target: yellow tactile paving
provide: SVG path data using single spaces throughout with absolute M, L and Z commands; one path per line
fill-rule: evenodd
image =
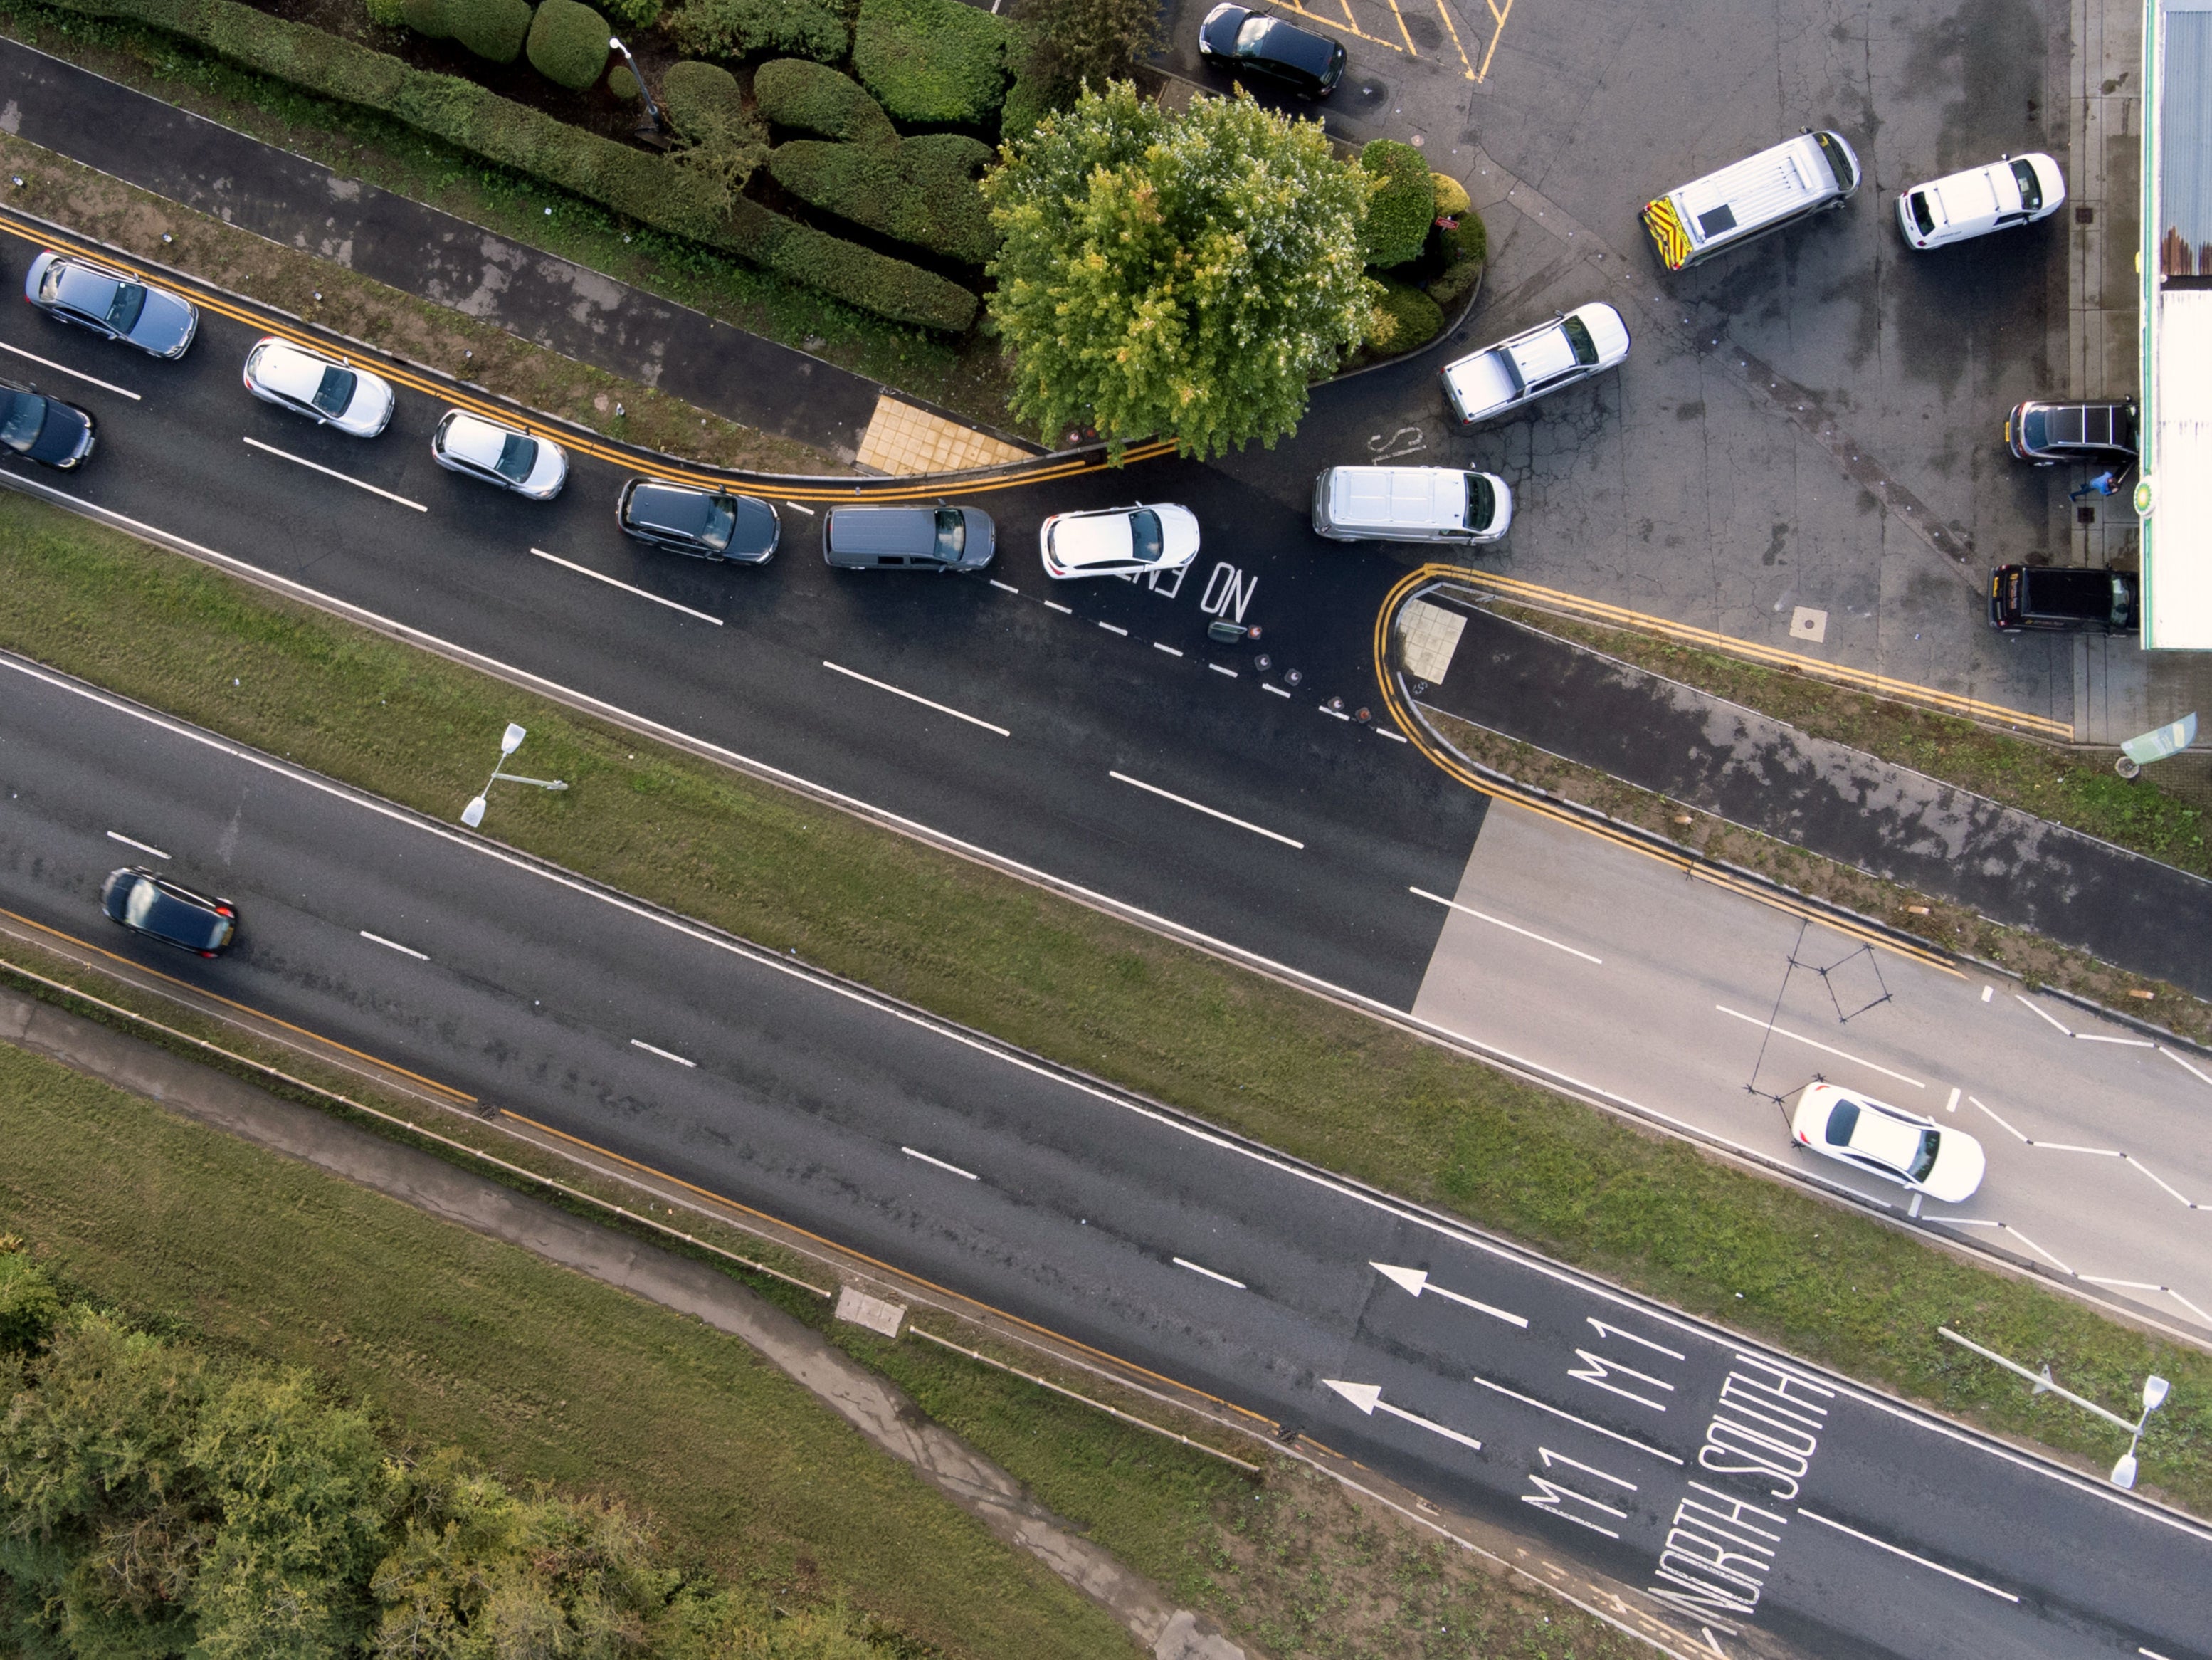
M 964 471 L 1029 459 L 1029 453 L 975 429 L 884 395 L 880 397 L 858 452 L 859 463 L 896 477 Z

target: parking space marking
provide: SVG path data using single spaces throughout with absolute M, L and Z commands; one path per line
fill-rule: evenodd
M 534 547 L 530 550 L 532 555 L 576 573 L 716 626 L 724 626 L 722 619 L 680 604 Z
M 1302 842 L 1228 814 L 1119 772 L 1109 770 L 1109 777 L 1183 806 L 1302 851 L 1305 844 Z
M 428 513 L 426 506 L 337 471 L 284 451 L 246 435 L 242 440 L 247 446 L 324 475 L 417 512 Z
M 1757 1017 L 1741 1013 L 1725 1006 L 1715 1005 L 1719 1012 L 1765 1030 L 1778 1037 L 1785 1037 L 1875 1071 L 1917 1088 L 1925 1088 L 1924 1082 L 1789 1031 L 1774 1023 L 1760 1020 Z
M 1595 964 L 1602 965 L 1601 958 L 1454 901 L 1415 887 L 1409 887 L 1408 891 L 1417 896 L 1501 927 Z
M 1006 738 L 1011 738 L 1010 730 L 823 659 L 822 664 L 824 668 L 878 689 Z
M 1797 1507 L 1797 1514 L 1867 1544 L 1927 1568 L 2015 1605 L 2021 1601 L 2018 1596 L 1948 1567 L 1801 1506 Z
M 1249 1290 L 1249 1286 L 1243 1282 L 1179 1256 L 1170 1259 L 1177 1266 L 1241 1291 Z
M 0 341 L 0 348 L 27 361 L 71 376 L 92 385 L 133 401 L 143 401 L 142 394 L 103 380 L 64 364 L 35 355 L 21 348 Z
M 106 832 L 107 838 L 148 854 L 165 861 L 173 856 L 159 848 L 111 830 Z
M 689 1069 L 696 1069 L 698 1062 L 636 1038 L 631 1038 L 629 1045 Z
M 418 960 L 426 962 L 429 960 L 427 953 L 366 930 L 358 930 L 359 935 L 364 939 Z
M 981 1178 L 975 1174 L 909 1146 L 902 1145 L 900 1151 L 907 1156 L 968 1180 L 977 1181 Z

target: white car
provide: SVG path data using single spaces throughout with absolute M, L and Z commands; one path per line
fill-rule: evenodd
M 2021 156 L 2004 156 L 1996 161 L 1910 188 L 1898 197 L 1897 211 L 1900 230 L 1910 246 L 1923 251 L 1978 237 L 2008 227 L 2034 222 L 2056 212 L 2066 201 L 2066 183 L 2057 162 L 2046 154 L 2035 153 Z
M 1801 1091 L 1791 1117 L 1792 1140 L 1810 1151 L 1855 1166 L 1944 1203 L 1961 1203 L 1978 1189 L 1985 1171 L 1985 1154 L 1977 1139 L 1964 1132 L 1827 1083 L 1813 1083 Z
M 443 416 L 430 441 L 434 459 L 440 466 L 480 479 L 537 501 L 550 500 L 560 492 L 568 477 L 568 461 L 563 449 L 550 441 L 536 438 L 512 427 L 454 408 Z
M 381 434 L 392 418 L 397 398 L 391 385 L 375 374 L 349 366 L 336 358 L 274 335 L 258 341 L 246 356 L 243 378 L 246 390 L 256 397 L 356 436 L 370 438 Z
M 1045 572 L 1055 580 L 1177 570 L 1192 563 L 1199 552 L 1200 539 L 1197 518 L 1188 509 L 1179 505 L 1158 503 L 1052 515 L 1040 527 L 1040 546 Z
M 1470 424 L 1509 412 L 1547 394 L 1619 366 L 1629 354 L 1630 334 L 1618 311 L 1605 302 L 1592 302 L 1446 366 L 1440 373 L 1447 400 L 1462 423 Z

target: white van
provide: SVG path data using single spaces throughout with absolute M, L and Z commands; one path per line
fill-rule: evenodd
M 1317 477 L 1311 521 L 1316 534 L 1332 540 L 1482 544 L 1498 541 L 1510 526 L 1513 507 L 1510 486 L 1496 475 L 1437 467 L 1356 465 L 1327 469 Z
M 1824 210 L 1840 206 L 1856 189 L 1862 172 L 1852 148 L 1836 132 L 1808 130 L 1799 136 L 1684 185 L 1647 204 L 1642 214 L 1662 262 L 1671 271 L 1680 271 Z

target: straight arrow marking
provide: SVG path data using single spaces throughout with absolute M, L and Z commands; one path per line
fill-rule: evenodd
M 1529 1323 L 1526 1318 L 1430 1282 L 1425 1271 L 1399 1267 L 1371 1262 L 1370 1266 L 1416 1298 L 1421 1296 L 1425 1290 L 1526 1330 Z
M 1381 1400 L 1381 1387 L 1325 1378 L 1324 1383 L 1370 1417 L 1377 1409 L 1473 1450 L 1480 1450 L 1480 1441 Z

